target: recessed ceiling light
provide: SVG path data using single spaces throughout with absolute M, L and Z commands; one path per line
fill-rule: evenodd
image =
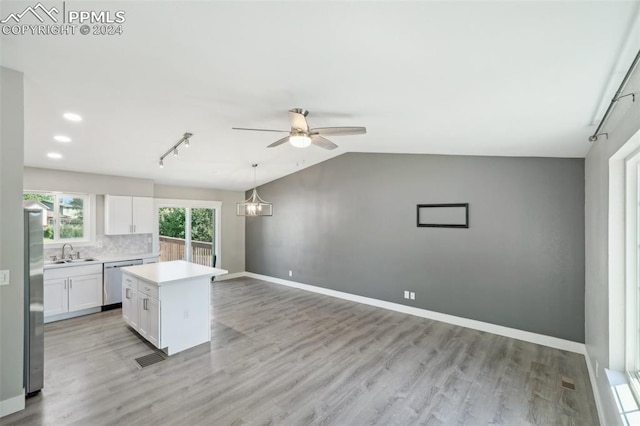
M 48 157 L 52 159 L 61 159 L 62 157 L 62 155 L 58 153 L 52 152 L 51 152 L 47 154 L 47 158 Z
M 80 115 L 73 113 L 68 112 L 63 114 L 63 117 L 68 120 L 71 121 L 77 122 L 82 121 L 82 117 Z
M 61 135 L 57 135 L 53 137 L 56 141 L 66 143 L 71 142 L 71 138 L 67 136 Z

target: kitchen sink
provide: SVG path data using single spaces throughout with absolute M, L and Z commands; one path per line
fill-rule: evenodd
M 46 261 L 45 260 L 44 265 L 53 265 L 70 264 L 81 263 L 85 262 L 98 261 L 98 259 L 94 258 L 82 258 L 80 259 L 72 259 L 60 260 Z

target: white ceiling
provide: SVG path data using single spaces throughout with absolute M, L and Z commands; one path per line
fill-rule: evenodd
M 629 64 L 622 56 L 636 40 L 628 41 L 637 16 L 637 2 L 612 1 L 330 2 L 66 2 L 66 8 L 127 12 L 121 36 L 1 36 L 1 65 L 25 73 L 25 165 L 146 178 L 162 183 L 245 191 L 253 185 L 251 163 L 258 162 L 258 183 L 267 182 L 345 152 L 379 152 L 523 156 L 584 157 L 590 146 L 587 137 L 595 130 L 594 119 L 607 103 Z M 331 152 L 313 146 L 301 150 L 288 145 L 267 149 L 281 134 L 233 131 L 230 127 L 288 128 L 287 110 L 296 106 L 308 109 L 311 126 L 367 126 L 368 134 L 330 138 L 341 147 Z M 187 131 L 194 133 L 191 146 L 177 158 L 169 157 L 161 170 L 157 159 Z M 1 2 L 2 17 L 36 2 Z M 69 123 L 60 116 L 70 110 L 85 117 L 82 123 Z M 74 141 L 64 145 L 51 139 L 57 134 L 69 135 Z M 45 154 L 54 151 L 64 155 L 62 160 L 50 160 Z

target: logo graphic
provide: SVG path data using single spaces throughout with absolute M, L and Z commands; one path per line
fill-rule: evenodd
M 34 6 L 28 6 L 21 13 L 13 12 L 0 21 L 0 32 L 2 36 L 23 36 L 27 35 L 58 36 L 72 36 L 76 34 L 83 35 L 104 36 L 123 35 L 123 24 L 126 20 L 126 12 L 122 10 L 104 10 L 100 9 L 88 10 L 79 10 L 67 7 L 68 1 L 60 1 L 57 6 L 47 8 L 40 1 Z
M 6 18 L 0 21 L 3 25 L 13 19 L 15 23 L 19 23 L 22 18 L 29 13 L 36 17 L 41 23 L 45 22 L 41 14 L 48 16 L 53 22 L 57 23 L 58 19 L 51 13 L 59 14 L 59 11 L 55 6 L 48 10 L 39 2 L 35 7 L 29 6 L 22 12 L 17 14 L 13 13 L 9 14 Z

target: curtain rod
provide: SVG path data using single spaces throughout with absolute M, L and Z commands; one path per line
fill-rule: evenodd
M 620 99 L 627 96 L 632 96 L 635 102 L 635 95 L 634 93 L 623 95 L 621 94 L 638 64 L 640 60 L 640 51 L 638 51 L 631 65 L 623 79 L 619 87 L 611 101 L 605 113 L 593 135 L 589 137 L 589 141 L 593 142 L 598 140 L 598 136 L 601 134 L 600 131 L 611 113 L 616 102 Z

